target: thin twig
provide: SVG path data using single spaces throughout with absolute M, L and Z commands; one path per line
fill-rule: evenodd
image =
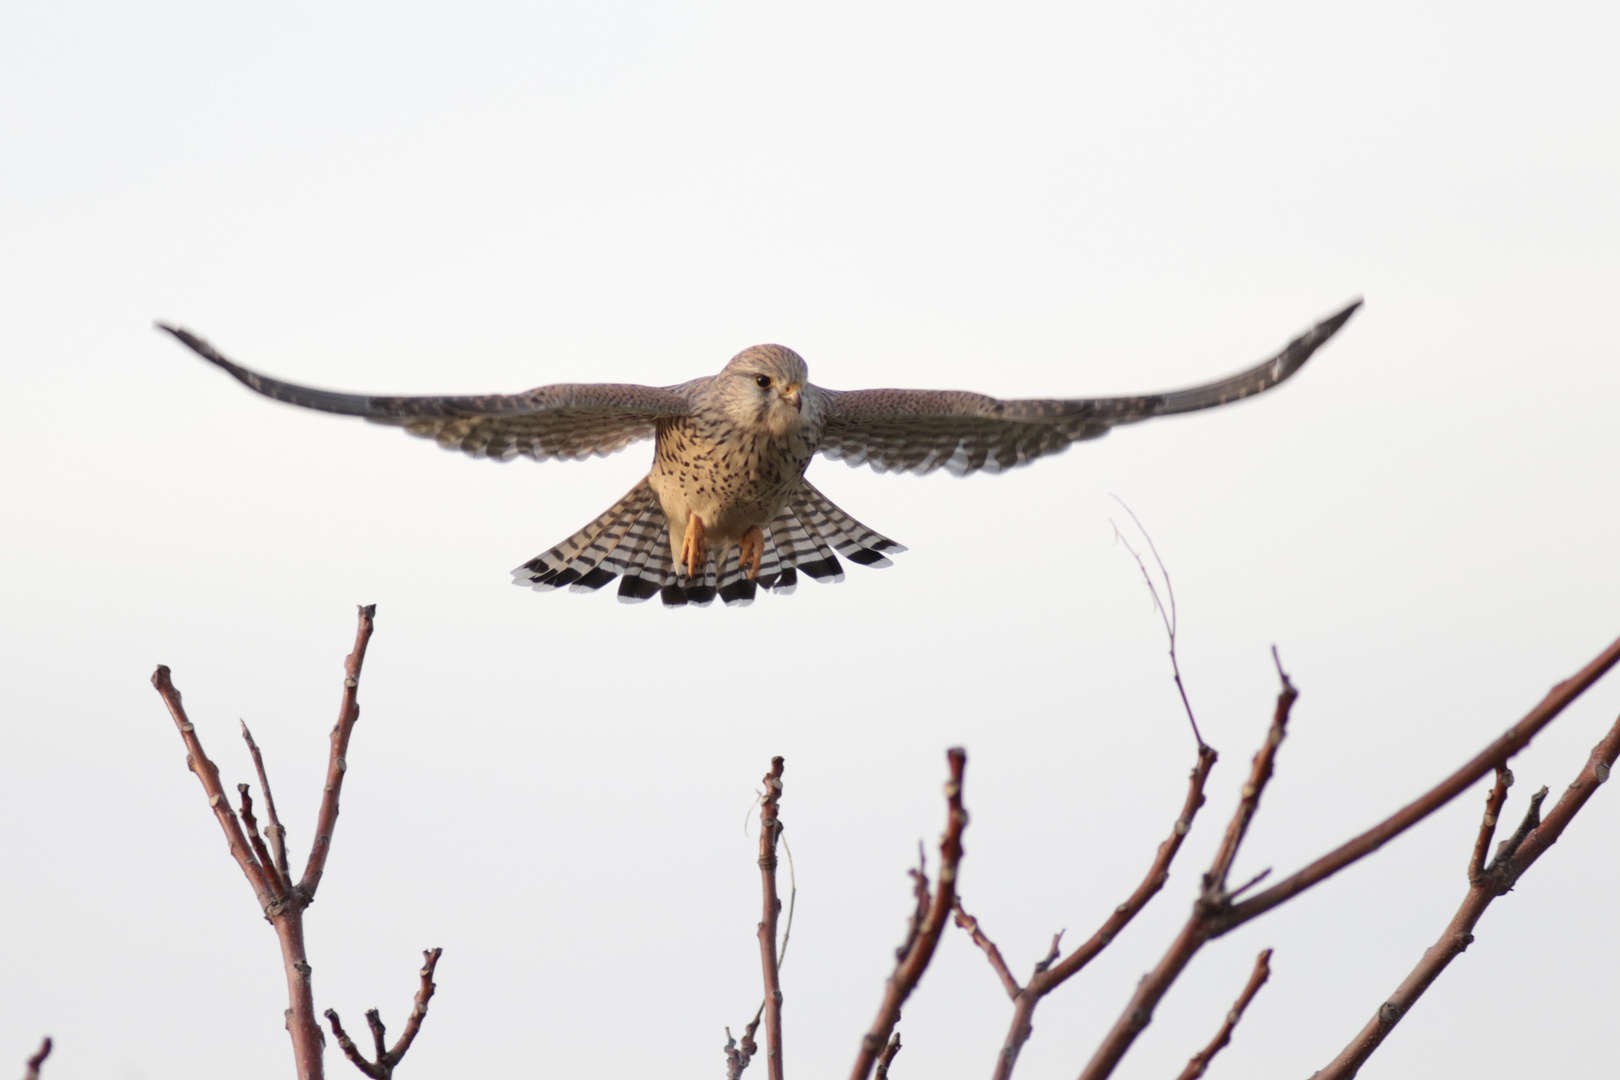
M 954 909 L 954 920 L 956 925 L 967 931 L 973 941 L 985 954 L 993 969 L 1001 980 L 1010 998 L 1016 1001 L 1022 989 L 1008 967 L 999 949 L 982 931 L 976 918 L 968 914 L 964 909 L 958 896 Z M 1054 939 L 1054 950 L 1057 943 Z
M 891 1037 L 888 1043 L 877 1061 L 874 1073 L 874 1080 L 886 1080 L 890 1065 L 901 1048 L 900 1032 L 896 1031 Z
M 1232 1033 L 1246 1009 L 1270 975 L 1269 960 L 1273 951 L 1268 947 L 1259 954 L 1247 984 L 1225 1019 L 1215 1038 L 1192 1058 L 1177 1080 L 1196 1080 L 1204 1075 L 1216 1054 L 1230 1043 Z
M 286 898 L 286 883 L 276 869 L 272 856 L 259 830 L 257 821 L 254 817 L 248 783 L 239 783 L 237 787 L 240 801 L 239 815 L 256 857 L 267 878 L 274 895 L 278 898 Z
M 1496 767 L 1496 781 L 1487 797 L 1485 810 L 1468 869 L 1467 876 L 1470 882 L 1476 881 L 1483 870 L 1501 810 L 1506 800 L 1508 790 L 1514 782 L 1513 772 L 1505 764 Z
M 1199 749 L 1195 767 L 1191 770 L 1183 806 L 1167 838 L 1160 845 L 1150 868 L 1131 895 L 1112 910 L 1097 931 L 1059 963 L 1060 934 L 1055 935 L 1048 955 L 1036 964 L 1028 984 L 1014 995 L 1015 1010 L 993 1074 L 994 1080 L 1009 1080 L 1022 1049 L 1033 1033 L 1032 1016 L 1041 999 L 1080 971 L 1113 942 L 1121 932 L 1167 883 L 1171 866 L 1205 801 L 1204 786 L 1219 755 L 1205 743 Z
M 739 1080 L 758 1048 L 754 1038 L 763 1010 L 763 1002 L 760 1011 L 747 1026 L 740 1044 L 733 1037 L 729 1027 L 726 1028 L 727 1040 L 725 1051 L 727 1062 L 727 1080 Z
M 1126 1009 L 1082 1073 L 1081 1080 L 1099 1080 L 1110 1075 L 1141 1030 L 1150 1023 L 1154 1008 L 1205 942 L 1224 935 L 1373 852 L 1461 794 L 1472 783 L 1514 755 L 1620 659 L 1620 640 L 1616 640 L 1578 673 L 1555 687 L 1532 711 L 1468 763 L 1418 799 L 1368 831 L 1255 897 L 1235 903 L 1224 889 L 1224 874 L 1235 858 L 1260 791 L 1254 782 L 1262 776 L 1260 756 L 1216 862 L 1206 876 L 1206 885 L 1192 915 L 1157 966 L 1142 980 Z M 1285 686 L 1263 756 L 1279 742 L 1278 722 L 1287 722 L 1280 707 L 1289 687 Z M 1545 833 L 1540 827 L 1527 837 L 1513 865 L 1522 864 L 1523 848 Z
M 330 849 L 338 813 L 341 788 L 347 768 L 347 751 L 353 728 L 360 714 L 357 698 L 358 682 L 366 651 L 374 626 L 375 604 L 359 608 L 359 623 L 353 650 L 345 659 L 344 689 L 339 716 L 330 736 L 330 750 L 327 777 L 317 821 L 315 836 L 303 876 L 298 887 L 307 900 L 312 900 L 319 884 Z
M 42 1041 L 38 1050 L 34 1055 L 27 1059 L 24 1080 L 39 1080 L 41 1066 L 50 1054 L 53 1048 L 53 1040 L 47 1036 Z
M 761 803 L 758 865 L 761 871 L 763 910 L 757 933 L 760 947 L 765 999 L 764 1003 L 768 1080 L 783 1080 L 782 1000 L 777 942 L 777 923 L 782 906 L 776 890 L 777 844 L 782 828 L 779 816 L 779 803 L 783 789 L 784 758 L 775 755 L 764 779 L 765 789 Z
M 1282 903 L 1368 855 L 1456 798 L 1478 780 L 1528 746 L 1534 737 L 1620 660 L 1619 638 L 1576 674 L 1554 687 L 1539 704 L 1510 729 L 1446 779 L 1406 807 L 1274 886 L 1234 907 L 1223 920 L 1223 933 Z
M 1131 555 L 1137 564 L 1159 614 L 1168 638 L 1168 651 L 1175 683 L 1197 744 L 1201 747 L 1205 746 L 1188 697 L 1179 667 L 1177 647 L 1178 616 L 1171 578 L 1151 536 L 1132 509 L 1117 495 L 1112 495 L 1130 517 L 1146 541 L 1164 581 L 1168 605 L 1162 601 L 1155 583 L 1139 553 L 1124 536 L 1117 524 L 1111 521 L 1115 537 Z
M 938 884 L 912 934 L 908 934 L 908 944 L 887 984 L 879 1012 L 870 1030 L 862 1040 L 850 1080 L 867 1080 L 885 1047 L 901 1014 L 901 1008 L 927 969 L 955 902 L 956 879 L 963 850 L 961 837 L 969 819 L 961 798 L 966 755 L 962 747 L 948 750 L 950 778 L 945 787 L 948 811 L 946 828 L 940 842 L 941 865 Z M 917 886 L 922 896 L 927 897 L 926 878 L 917 873 Z
M 261 755 L 242 725 L 264 791 L 272 827 L 270 848 L 259 834 L 246 785 L 239 785 L 242 817 L 232 810 L 221 783 L 218 768 L 206 755 L 166 666 L 159 665 L 151 680 L 170 711 L 188 752 L 187 763 L 202 783 L 210 805 L 226 837 L 229 850 L 253 888 L 262 910 L 277 934 L 290 996 L 286 1017 L 299 1080 L 320 1080 L 323 1076 L 323 1041 L 315 1011 L 302 919 L 304 909 L 312 902 L 330 847 L 350 734 L 358 716 L 357 687 L 366 647 L 373 630 L 375 606 L 359 607 L 355 647 L 346 659 L 343 697 L 338 724 L 333 730 L 331 754 L 316 836 L 302 882 L 294 887 L 285 871 L 284 831 L 274 813 Z
M 1502 844 L 1495 859 L 1485 869 L 1477 871 L 1471 860 L 1468 894 L 1435 945 L 1426 950 L 1420 961 L 1344 1050 L 1316 1076 L 1321 1080 L 1350 1080 L 1445 968 L 1474 941 L 1473 928 L 1493 901 L 1513 889 L 1521 877 L 1558 838 L 1599 787 L 1608 780 L 1615 761 L 1620 758 L 1620 717 L 1592 750 L 1583 769 L 1543 819 L 1539 811 L 1547 790 L 1544 786 L 1533 796 L 1520 830 Z M 1502 804 L 1494 797 L 1507 789 L 1500 774 L 1485 816 L 1494 817 Z
M 276 870 L 284 881 L 290 883 L 291 878 L 286 849 L 286 830 L 279 819 L 261 754 L 244 720 L 239 720 L 242 734 L 252 758 L 266 805 L 267 823 L 265 830 Z
M 419 973 L 420 985 L 404 1030 L 391 1048 L 386 1047 L 386 1031 L 378 1010 L 373 1007 L 364 1014 L 373 1037 L 376 1061 L 368 1061 L 345 1031 L 335 1010 L 327 1009 L 324 1013 L 344 1055 L 366 1076 L 376 1080 L 388 1080 L 413 1043 L 426 1016 L 429 1002 L 437 987 L 432 978 L 443 949 L 435 948 L 423 952 L 424 963 Z

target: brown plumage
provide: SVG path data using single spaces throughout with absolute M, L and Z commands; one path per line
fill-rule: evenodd
M 1294 374 L 1359 308 L 1359 300 L 1318 324 L 1263 363 L 1227 378 L 1180 391 L 1111 398 L 1001 400 L 968 392 L 882 389 L 840 392 L 811 385 L 803 358 L 781 345 L 761 345 L 739 352 L 719 374 L 664 388 L 624 384 L 555 384 L 512 395 L 389 397 L 336 393 L 279 381 L 237 365 L 186 329 L 159 326 L 260 394 L 291 404 L 391 424 L 480 458 L 575 459 L 609 454 L 642 439 L 655 439 L 653 469 L 626 496 L 580 532 L 512 572 L 517 582 L 543 591 L 567 585 L 591 591 L 622 575 L 619 598 L 636 602 L 659 592 L 666 604 L 752 601 L 759 587 L 791 592 L 800 570 L 821 580 L 842 580 L 839 554 L 866 565 L 889 566 L 887 554 L 905 549 L 847 516 L 803 478 L 814 453 L 883 471 L 997 472 L 1102 435 L 1116 425 L 1222 405 L 1267 390 Z

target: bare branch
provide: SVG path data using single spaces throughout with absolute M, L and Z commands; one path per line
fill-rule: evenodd
M 313 900 L 329 854 L 339 808 L 340 793 L 347 766 L 347 751 L 352 731 L 360 712 L 357 699 L 358 682 L 366 651 L 374 626 L 375 604 L 358 608 L 358 627 L 353 649 L 345 660 L 345 678 L 339 717 L 332 731 L 328 769 L 311 852 L 298 888 L 307 902 Z
M 758 1048 L 754 1036 L 761 1019 L 763 1008 L 763 1002 L 760 1010 L 746 1028 L 740 1046 L 733 1036 L 729 1028 L 726 1028 L 727 1040 L 725 1051 L 727 1062 L 727 1080 L 739 1080 Z
M 926 910 L 888 982 L 878 1015 L 869 1032 L 863 1038 L 850 1080 L 867 1080 L 886 1045 L 900 1016 L 902 1006 L 920 980 L 931 960 L 954 904 L 957 873 L 963 850 L 961 838 L 968 819 L 962 800 L 962 787 L 966 756 L 964 749 L 953 748 L 947 752 L 951 777 L 945 786 L 948 810 L 946 828 L 940 843 L 941 866 L 938 885 Z M 917 885 L 921 897 L 927 898 L 927 879 L 918 872 Z
M 1179 1080 L 1196 1080 L 1204 1075 L 1211 1061 L 1219 1051 L 1230 1043 L 1232 1033 L 1247 1007 L 1270 976 L 1269 960 L 1273 952 L 1268 947 L 1259 954 L 1248 982 L 1226 1018 L 1214 1039 L 1193 1057 L 1180 1075 Z
M 168 708 L 187 749 L 187 766 L 198 778 L 204 788 L 210 806 L 224 833 L 231 854 L 242 870 L 267 916 L 280 906 L 262 866 L 258 863 L 220 782 L 218 768 L 207 756 L 196 733 L 183 708 L 182 696 L 171 680 L 170 668 L 160 664 L 152 677 L 152 682 Z
M 286 884 L 276 869 L 271 855 L 259 830 L 257 822 L 254 816 L 248 784 L 242 783 L 237 785 L 240 800 L 239 815 L 256 857 L 265 875 L 275 897 L 279 900 L 284 900 L 286 896 Z
M 34 1055 L 27 1059 L 24 1080 L 39 1080 L 41 1066 L 50 1054 L 53 1048 L 53 1040 L 49 1037 L 45 1037 L 42 1041 L 39 1048 Z
M 1223 933 L 1286 901 L 1373 852 L 1454 799 L 1479 779 L 1528 746 L 1532 739 L 1581 694 L 1620 661 L 1620 639 L 1616 640 L 1579 672 L 1553 688 L 1542 701 L 1510 729 L 1446 779 L 1406 807 L 1274 886 L 1234 907 L 1222 920 Z
M 956 925 L 967 931 L 973 941 L 985 954 L 993 969 L 1000 979 L 1010 998 L 1016 1001 L 1022 989 L 1010 971 L 1002 955 L 997 947 L 981 930 L 977 919 L 967 913 L 962 906 L 959 896 L 954 907 L 954 920 Z M 1057 943 L 1055 938 L 1054 951 Z
M 432 976 L 443 949 L 424 950 L 424 964 L 420 971 L 420 985 L 404 1030 L 391 1049 L 386 1047 L 386 1031 L 377 1009 L 368 1010 L 365 1015 L 373 1037 L 376 1061 L 368 1061 L 342 1027 L 338 1014 L 332 1009 L 325 1010 L 324 1014 L 346 1057 L 366 1076 L 376 1080 L 388 1080 L 413 1043 L 427 1014 L 428 1004 L 436 989 Z
M 1168 651 L 1175 683 L 1196 741 L 1200 748 L 1205 746 L 1190 703 L 1179 667 L 1177 647 L 1178 616 L 1171 578 L 1151 536 L 1132 509 L 1117 495 L 1112 495 L 1129 516 L 1146 541 L 1164 582 L 1168 605 L 1161 600 L 1157 587 L 1141 556 L 1112 521 L 1115 537 L 1135 560 L 1160 615 L 1168 640 Z
M 784 758 L 777 756 L 772 759 L 770 770 L 764 778 L 765 790 L 761 803 L 759 847 L 759 864 L 762 879 L 763 911 L 758 931 L 765 996 L 764 1006 L 767 1049 L 767 1065 L 769 1080 L 783 1080 L 782 1013 L 782 996 L 777 948 L 777 923 L 782 906 L 776 890 L 777 844 L 782 828 L 779 816 L 779 803 L 783 788 Z
M 1081 1080 L 1101 1080 L 1111 1074 L 1140 1032 L 1150 1024 L 1155 1007 L 1204 943 L 1220 932 L 1214 926 L 1217 916 L 1230 910 L 1230 896 L 1226 888 L 1226 877 L 1238 854 L 1265 787 L 1274 773 L 1274 759 L 1285 733 L 1292 705 L 1299 695 L 1278 662 L 1278 673 L 1281 685 L 1266 742 L 1256 754 L 1239 803 L 1209 871 L 1204 874 L 1200 897 L 1191 916 L 1158 965 L 1142 979 L 1126 1008 L 1081 1074 Z
M 1055 936 L 1048 956 L 1038 963 L 1027 986 L 1015 996 L 1015 1011 L 993 1075 L 995 1080 L 1009 1080 L 1023 1047 L 1033 1033 L 1032 1017 L 1040 1000 L 1095 959 L 1162 889 L 1169 877 L 1169 870 L 1205 801 L 1204 786 L 1218 756 L 1211 746 L 1201 744 L 1194 769 L 1190 772 L 1183 806 L 1168 836 L 1161 844 L 1147 873 L 1130 896 L 1115 908 L 1095 933 L 1067 957 L 1056 963 L 1061 935 Z
M 1495 784 L 1487 796 L 1486 807 L 1468 870 L 1468 878 L 1470 882 L 1476 881 L 1484 869 L 1487 856 L 1501 810 L 1507 798 L 1507 792 L 1514 782 L 1513 772 L 1504 765 L 1497 766 Z
M 1258 801 L 1288 718 L 1285 704 L 1292 704 L 1293 692 L 1279 666 L 1284 685 L 1267 742 L 1258 755 L 1244 794 L 1193 913 L 1158 965 L 1142 980 L 1124 1012 L 1081 1074 L 1081 1080 L 1099 1080 L 1110 1075 L 1139 1032 L 1149 1024 L 1155 1007 L 1204 943 L 1227 933 L 1366 856 L 1428 816 L 1520 750 L 1558 714 L 1620 660 L 1619 639 L 1573 677 L 1558 685 L 1522 720 L 1463 767 L 1420 798 L 1366 832 L 1282 882 L 1249 899 L 1236 903 L 1224 885 Z M 1504 869 L 1502 874 L 1521 873 L 1528 862 L 1516 857 Z M 1538 827 L 1525 838 L 1522 849 L 1541 831 Z
M 292 881 L 286 850 L 286 830 L 279 819 L 261 754 L 244 720 L 239 720 L 243 737 L 252 758 L 266 804 L 267 824 L 265 831 L 274 860 L 274 866 L 283 881 L 290 887 Z
M 886 1080 L 890 1065 L 901 1048 L 900 1032 L 896 1031 L 891 1037 L 888 1043 L 877 1061 L 874 1073 L 874 1080 Z
M 1527 813 L 1518 830 L 1500 846 L 1496 858 L 1483 870 L 1477 869 L 1481 847 L 1489 844 L 1489 836 L 1483 828 L 1470 867 L 1470 888 L 1457 912 L 1437 941 L 1345 1049 L 1316 1076 L 1321 1080 L 1346 1080 L 1357 1075 L 1360 1068 L 1446 967 L 1474 941 L 1473 929 L 1493 901 L 1513 889 L 1520 878 L 1562 834 L 1577 813 L 1608 778 L 1620 752 L 1620 717 L 1593 749 L 1584 768 L 1543 820 L 1539 811 L 1548 790 L 1544 786 L 1532 797 Z M 1487 805 L 1487 819 L 1494 817 L 1502 805 L 1496 794 L 1506 795 L 1502 769 Z

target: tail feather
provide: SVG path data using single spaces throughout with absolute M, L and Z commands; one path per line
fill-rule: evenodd
M 750 579 L 741 567 L 739 549 L 728 550 L 723 567 L 710 557 L 699 575 L 690 578 L 675 564 L 670 547 L 669 524 L 655 493 L 645 478 L 608 510 L 571 537 L 513 571 L 514 582 L 543 592 L 566 586 L 576 592 L 593 591 L 622 576 L 617 595 L 622 602 L 642 602 L 657 594 L 666 606 L 707 605 L 718 596 L 727 606 L 751 604 L 761 588 L 786 595 L 795 589 L 800 571 L 828 583 L 844 580 L 840 554 L 856 563 L 877 567 L 892 565 L 887 555 L 907 550 L 846 514 L 812 486 L 804 481 L 764 532 L 764 545 L 755 579 Z

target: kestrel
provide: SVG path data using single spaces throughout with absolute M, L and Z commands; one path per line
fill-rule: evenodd
M 524 454 L 540 461 L 605 456 L 646 438 L 656 442 L 652 469 L 624 497 L 575 535 L 512 571 L 515 582 L 543 592 L 569 585 L 573 591 L 593 591 L 620 576 L 619 599 L 635 603 L 659 594 L 664 604 L 750 603 L 760 587 L 790 593 L 800 572 L 822 581 L 842 581 L 840 556 L 876 568 L 905 548 L 853 519 L 808 482 L 803 474 L 815 454 L 884 472 L 998 472 L 1107 433 L 1113 426 L 1226 404 L 1267 390 L 1293 375 L 1360 307 L 1359 299 L 1307 331 L 1271 359 L 1224 379 L 1182 390 L 1125 397 L 1006 400 L 960 391 L 877 389 L 843 392 L 812 385 L 804 359 L 783 345 L 756 345 L 737 354 L 718 374 L 667 387 L 620 384 L 554 384 L 511 395 L 388 397 L 331 392 L 275 380 L 238 365 L 183 328 L 158 326 L 259 394 L 298 406 L 391 424 L 473 456 L 508 461 Z

